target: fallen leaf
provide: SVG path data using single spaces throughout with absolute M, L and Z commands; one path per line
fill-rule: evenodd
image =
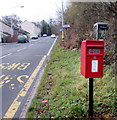
M 45 103 L 49 101 L 50 100 L 42 100 L 42 103 Z
M 62 110 L 65 110 L 66 108 L 67 107 L 62 107 Z

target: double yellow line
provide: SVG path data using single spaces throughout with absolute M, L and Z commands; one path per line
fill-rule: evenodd
M 17 111 L 21 103 L 21 101 L 19 101 L 21 97 L 25 97 L 26 95 L 26 94 L 31 86 L 33 82 L 33 81 L 37 75 L 43 64 L 46 58 L 46 56 L 44 56 L 41 61 L 40 61 L 38 65 L 28 80 L 20 91 L 19 93 L 9 108 L 4 117 L 5 118 L 13 118 Z

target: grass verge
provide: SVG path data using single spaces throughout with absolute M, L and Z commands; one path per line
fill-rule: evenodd
M 27 118 L 78 118 L 87 117 L 88 112 L 88 79 L 85 79 L 80 73 L 80 54 L 78 50 L 65 50 L 59 47 L 59 42 L 58 40 L 52 51 L 52 53 L 48 62 L 38 90 L 28 110 L 27 114 Z M 97 117 L 102 117 L 106 118 L 115 117 L 116 115 L 114 105 L 114 96 L 115 92 L 114 87 L 114 81 L 115 77 L 111 75 L 111 68 L 105 68 L 104 74 L 105 73 L 104 77 L 99 79 L 95 79 L 94 84 L 94 116 Z

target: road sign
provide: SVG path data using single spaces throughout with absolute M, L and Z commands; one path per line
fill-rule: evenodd
M 62 29 L 60 29 L 60 32 L 64 30 Z
M 70 25 L 64 25 L 61 27 L 66 28 L 70 28 Z

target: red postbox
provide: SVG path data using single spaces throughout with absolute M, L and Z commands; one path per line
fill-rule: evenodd
M 103 76 L 103 68 L 104 52 L 104 41 L 102 40 L 86 40 L 82 42 L 81 49 L 81 74 L 86 78 L 102 78 Z

